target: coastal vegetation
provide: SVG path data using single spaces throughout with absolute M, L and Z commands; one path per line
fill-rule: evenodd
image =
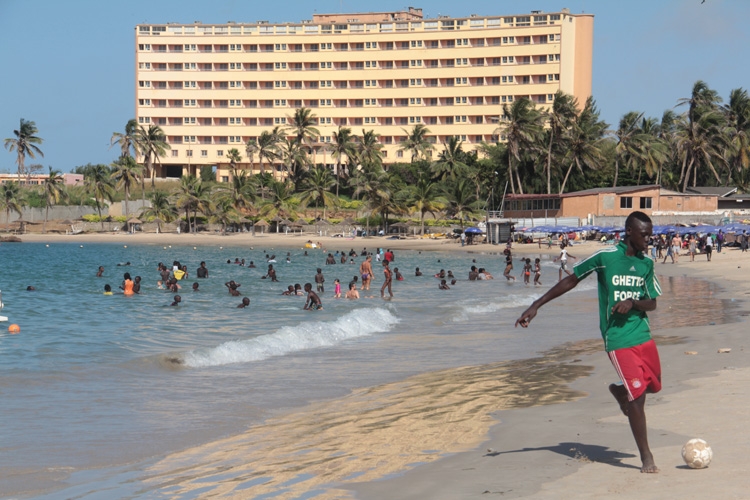
M 399 148 L 411 162 L 385 164 L 378 132 L 363 129 L 360 135 L 348 127 L 339 127 L 328 142 L 319 141 L 316 116 L 310 108 L 299 108 L 289 118 L 289 127 L 266 130 L 246 143 L 243 151 L 233 148 L 227 152 L 230 170 L 229 182 L 218 183 L 212 165 L 203 165 L 198 176 L 183 176 L 179 182 L 157 182 L 154 167 L 170 148 L 163 130 L 154 124 L 146 128 L 129 119 L 123 131 L 113 133 L 111 143 L 120 153 L 110 165 L 79 165 L 73 171 L 84 175 L 84 186 L 62 186 L 58 172 L 50 168 L 49 179 L 41 186 L 2 185 L 0 209 L 8 214 L 27 205 L 48 208 L 53 204 L 85 204 L 97 207 L 99 215 L 107 202 L 124 201 L 124 213 L 166 223 L 182 218 L 190 231 L 196 230 L 199 220 L 226 225 L 262 219 L 353 218 L 363 224 L 387 224 L 396 218 L 415 220 L 424 232 L 431 219 L 449 219 L 458 224 L 481 217 L 485 210 L 499 209 L 503 193 L 561 193 L 596 187 L 655 184 L 683 192 L 691 185 L 732 185 L 747 193 L 750 188 L 750 96 L 742 87 L 731 91 L 726 102 L 703 81 L 697 81 L 686 96 L 656 119 L 636 110 L 626 113 L 614 127 L 604 122 L 593 98 L 579 104 L 573 97 L 559 91 L 548 111 L 523 98 L 504 104 L 496 124 L 488 125 L 495 142 L 484 142 L 471 151 L 455 136 L 439 147 L 432 142 L 429 128 L 421 123 L 407 130 Z M 26 157 L 42 156 L 41 140 L 34 122 L 22 119 L 13 137 L 5 139 L 5 148 L 15 153 L 19 178 L 40 169 L 39 165 L 26 165 Z M 129 207 L 133 191 L 139 189 L 142 201 L 134 211 Z M 328 155 L 333 161 L 332 168 L 318 161 Z M 242 166 L 253 163 L 253 172 Z

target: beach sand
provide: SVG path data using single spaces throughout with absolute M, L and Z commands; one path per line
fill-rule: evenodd
M 711 324 L 710 312 L 691 307 L 687 289 L 681 327 L 656 330 L 662 361 L 664 389 L 646 400 L 651 449 L 662 472 L 654 475 L 640 474 L 637 451 L 625 417 L 621 415 L 606 386 L 617 378 L 598 340 L 565 346 L 538 359 L 423 374 L 398 383 L 357 390 L 333 407 L 323 401 L 275 420 L 256 430 L 170 455 L 147 470 L 146 489 L 169 488 L 170 494 L 189 497 L 205 493 L 230 498 L 254 498 L 266 492 L 277 498 L 356 499 L 589 498 L 747 498 L 749 458 L 741 456 L 750 439 L 744 429 L 749 409 L 747 403 L 750 362 L 746 350 L 746 323 Z M 24 235 L 24 241 L 89 243 L 98 242 L 268 248 L 304 245 L 308 237 L 277 235 L 188 235 L 166 234 L 108 235 Z M 678 264 L 657 264 L 657 273 L 668 278 L 692 277 L 717 282 L 724 290 L 714 298 L 735 299 L 737 321 L 748 315 L 744 298 L 750 293 L 745 268 L 750 269 L 750 255 L 731 248 L 707 263 L 702 255 L 692 263 L 683 255 Z M 330 249 L 373 248 L 499 253 L 504 246 L 477 245 L 467 247 L 445 240 L 411 240 L 312 238 Z M 714 449 L 714 460 L 707 470 L 690 470 L 679 456 L 682 445 L 692 437 L 703 437 Z M 572 253 L 581 257 L 601 248 L 596 242 L 573 246 Z M 268 451 L 262 461 L 247 465 L 242 458 L 261 449 Z M 515 254 L 540 254 L 537 244 L 514 246 Z M 695 291 L 696 306 L 709 292 L 703 287 Z M 527 333 L 544 335 L 532 325 Z M 541 253 L 558 255 L 554 247 Z M 720 348 L 732 348 L 730 353 L 718 353 Z M 281 494 L 278 485 L 289 485 Z

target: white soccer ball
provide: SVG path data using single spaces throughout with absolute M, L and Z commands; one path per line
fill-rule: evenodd
M 690 468 L 697 469 L 701 469 L 706 467 L 710 464 L 713 455 L 712 450 L 706 441 L 698 438 L 694 438 L 689 440 L 682 448 L 682 456 L 684 461 Z

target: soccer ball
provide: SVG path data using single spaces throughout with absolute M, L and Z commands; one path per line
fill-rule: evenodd
M 706 441 L 698 438 L 694 438 L 689 440 L 682 448 L 682 458 L 689 467 L 695 469 L 701 469 L 706 467 L 710 464 L 713 455 L 712 450 Z

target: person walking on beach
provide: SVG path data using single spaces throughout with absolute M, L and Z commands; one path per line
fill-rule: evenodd
M 705 248 L 705 252 L 707 257 L 707 261 L 710 262 L 712 257 L 713 243 L 712 235 L 709 233 L 706 237 Z
M 652 232 L 652 220 L 642 211 L 631 212 L 626 221 L 624 240 L 614 247 L 604 249 L 581 261 L 573 269 L 574 273 L 558 283 L 522 313 L 514 325 L 527 328 L 541 306 L 573 289 L 582 280 L 594 272 L 598 274 L 600 327 L 605 349 L 623 385 L 611 384 L 608 388 L 619 404 L 621 410 L 628 418 L 642 461 L 641 473 L 654 473 L 658 470 L 648 444 L 645 411 L 646 393 L 658 393 L 661 389 L 661 372 L 658 351 L 652 338 L 646 313 L 656 309 L 656 300 L 662 291 L 654 272 L 653 261 L 642 254 L 647 248 L 647 241 Z
M 560 263 L 559 276 L 559 281 L 562 281 L 563 272 L 570 276 L 571 272 L 567 268 L 567 261 L 568 257 L 575 259 L 577 258 L 571 254 L 567 252 L 565 243 L 561 243 L 560 246 L 561 251 L 559 256 L 552 261 L 557 263 L 558 259 Z
M 392 273 L 389 266 L 389 261 L 383 261 L 383 266 L 385 281 L 381 288 L 381 297 L 384 297 L 384 292 L 387 287 L 390 297 L 393 297 L 392 288 Z

